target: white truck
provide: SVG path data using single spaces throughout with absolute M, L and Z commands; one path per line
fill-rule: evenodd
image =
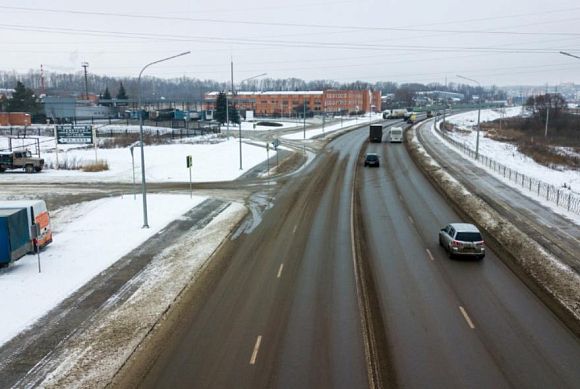
M 389 117 L 391 119 L 404 118 L 407 113 L 407 110 L 405 109 L 393 109 Z
M 401 143 L 403 140 L 403 128 L 401 127 L 390 127 L 388 131 L 387 138 L 388 141 L 392 143 L 397 142 Z

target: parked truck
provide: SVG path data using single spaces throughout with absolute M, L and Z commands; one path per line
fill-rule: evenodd
M 30 151 L 27 150 L 24 151 L 0 152 L 0 172 L 3 172 L 8 169 L 24 169 L 27 173 L 40 172 L 44 166 L 44 160 L 41 158 L 33 157 Z
M 29 234 L 26 211 L 23 209 L 8 209 L 4 210 L 0 210 L 0 267 L 4 267 L 17 260 L 32 250 L 32 244 L 29 238 Z
M 36 248 L 41 249 L 43 248 L 53 241 L 53 236 L 50 222 L 50 218 L 45 201 L 43 200 L 6 200 L 4 201 L 0 201 L 0 210 L 25 210 L 27 217 L 28 231 L 31 232 L 34 224 L 37 226 L 37 237 L 29 236 L 32 245 L 31 248 L 36 249 Z
M 382 142 L 383 130 L 383 124 L 372 124 L 371 126 L 370 124 L 369 141 L 371 142 L 375 142 L 379 143 Z

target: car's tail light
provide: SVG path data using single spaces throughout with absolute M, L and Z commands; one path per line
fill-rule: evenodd
M 478 246 L 483 246 L 484 245 L 484 241 L 479 241 L 481 242 L 476 242 L 474 243 Z
M 455 247 L 460 247 L 461 245 L 461 243 L 459 241 L 453 240 L 451 243 L 452 246 Z

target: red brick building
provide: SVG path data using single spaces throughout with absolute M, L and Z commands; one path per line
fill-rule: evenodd
M 366 90 L 328 90 L 324 91 L 268 92 L 238 92 L 233 96 L 233 100 L 238 110 L 252 110 L 258 115 L 292 116 L 305 110 L 314 114 L 363 111 L 363 112 L 376 111 L 380 110 L 381 102 L 381 92 Z M 219 92 L 210 92 L 205 95 L 204 104 L 204 109 L 214 109 L 217 96 Z M 232 100 L 232 95 L 228 92 L 228 97 Z

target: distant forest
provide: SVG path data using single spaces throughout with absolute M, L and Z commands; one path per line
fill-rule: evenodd
M 446 86 L 440 83 L 420 84 L 416 83 L 399 85 L 393 82 L 381 82 L 371 83 L 360 81 L 345 83 L 328 80 L 305 81 L 297 78 L 279 79 L 264 78 L 245 81 L 242 87 L 236 84 L 236 90 L 243 91 L 279 91 L 320 90 L 330 89 L 355 90 L 369 89 L 380 90 L 383 95 L 391 93 L 398 94 L 405 92 L 413 94 L 418 91 L 444 90 L 463 93 L 468 101 L 473 94 L 495 99 L 505 99 L 505 92 L 495 87 L 482 88 L 468 85 L 451 83 Z M 141 79 L 143 99 L 158 98 L 163 97 L 167 99 L 195 101 L 201 99 L 204 93 L 211 91 L 222 91 L 231 88 L 229 83 L 188 78 L 163 79 L 148 76 Z M 60 96 L 83 95 L 85 90 L 85 80 L 82 72 L 72 74 L 48 72 L 44 72 L 44 90 L 47 95 Z M 122 83 L 130 99 L 135 98 L 137 94 L 137 78 L 101 76 L 88 74 L 88 91 L 101 96 L 107 87 L 112 97 L 116 96 Z M 39 94 L 42 92 L 40 71 L 31 71 L 23 73 L 0 71 L 0 88 L 14 88 L 17 81 L 21 81 L 24 85 Z

